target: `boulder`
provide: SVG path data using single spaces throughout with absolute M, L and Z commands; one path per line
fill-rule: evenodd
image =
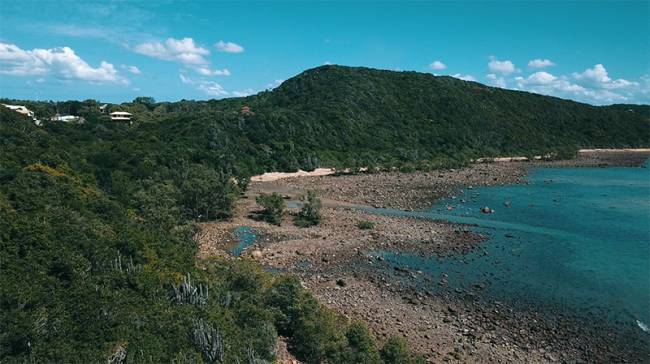
M 489 214 L 494 213 L 494 210 L 491 209 L 487 206 L 482 207 L 480 210 L 483 214 L 484 213 Z

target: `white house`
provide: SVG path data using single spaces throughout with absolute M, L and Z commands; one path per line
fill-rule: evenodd
M 1 104 L 4 106 L 12 110 L 33 118 L 34 118 L 34 112 L 30 110 L 26 107 L 21 105 L 15 105 Z
M 125 121 L 129 122 L 131 121 L 132 113 L 118 111 L 110 113 L 111 120 L 114 121 Z
M 0 104 L 12 110 L 27 116 L 31 118 L 38 127 L 42 124 L 40 120 L 39 120 L 35 117 L 35 113 L 27 108 L 27 107 L 20 105 L 18 105 Z
M 85 121 L 85 119 L 81 117 L 73 115 L 61 115 L 57 114 L 49 119 L 52 121 L 57 121 L 69 123 L 74 123 L 83 124 Z

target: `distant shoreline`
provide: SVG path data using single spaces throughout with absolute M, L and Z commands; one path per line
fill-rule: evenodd
M 646 153 L 650 153 L 650 148 L 631 148 L 613 149 L 603 148 L 600 148 L 596 149 L 582 149 L 578 150 L 578 153 L 602 152 L 631 152 L 635 153 L 637 152 Z
M 334 168 L 316 168 L 315 170 L 311 171 L 298 170 L 297 172 L 268 172 L 251 177 L 251 182 L 271 182 L 286 178 L 305 177 L 318 177 L 336 174 L 338 171 Z M 578 150 L 578 154 L 589 155 L 587 154 L 610 153 L 646 153 L 650 154 L 650 148 L 624 148 L 620 149 L 602 148 L 597 149 L 582 149 Z M 528 161 L 528 157 L 518 156 L 511 156 L 507 157 L 486 157 L 477 159 L 472 162 L 476 163 L 487 162 L 524 162 Z M 534 159 L 538 161 L 542 159 L 542 156 L 535 156 Z

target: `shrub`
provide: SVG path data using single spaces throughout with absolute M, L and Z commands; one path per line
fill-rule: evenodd
M 320 199 L 318 199 L 313 191 L 309 191 L 307 197 L 306 201 L 303 206 L 294 220 L 294 225 L 301 227 L 308 227 L 320 224 L 321 217 L 320 214 L 321 203 Z
M 380 356 L 373 339 L 368 329 L 361 322 L 353 322 L 347 329 L 347 331 L 345 335 L 348 343 L 348 349 L 345 355 L 344 362 L 351 363 L 381 363 Z
M 374 222 L 364 220 L 357 222 L 357 227 L 362 230 L 366 230 L 373 229 L 374 225 L 375 225 Z
M 256 197 L 256 203 L 262 207 L 263 209 L 260 214 L 261 219 L 268 222 L 279 226 L 281 224 L 283 212 L 285 207 L 284 199 L 280 195 L 276 193 L 268 194 L 262 193 Z
M 391 337 L 385 344 L 380 351 L 381 359 L 387 364 L 419 364 L 425 362 L 422 358 L 412 354 L 408 349 L 406 343 L 402 339 L 395 337 Z

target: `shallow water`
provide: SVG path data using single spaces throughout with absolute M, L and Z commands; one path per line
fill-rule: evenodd
M 240 256 L 245 249 L 255 244 L 257 237 L 257 232 L 250 227 L 246 226 L 242 226 L 235 229 L 234 234 L 237 239 L 237 243 L 234 247 L 230 249 L 231 254 L 236 256 Z
M 595 313 L 613 323 L 633 325 L 650 323 L 650 168 L 546 168 L 535 170 L 527 177 L 529 184 L 478 188 L 465 191 L 454 199 L 442 200 L 429 210 L 420 212 L 408 212 L 386 209 L 372 209 L 377 213 L 393 215 L 405 215 L 478 225 L 472 230 L 490 237 L 479 249 L 469 253 L 440 258 L 428 258 L 378 251 L 389 263 L 423 271 L 435 278 L 428 289 L 435 290 L 441 289 L 437 282 L 445 273 L 447 277 L 446 290 L 481 288 L 480 294 L 490 299 L 520 304 L 565 309 L 574 313 Z M 494 209 L 495 213 L 487 214 L 479 211 L 484 206 Z

